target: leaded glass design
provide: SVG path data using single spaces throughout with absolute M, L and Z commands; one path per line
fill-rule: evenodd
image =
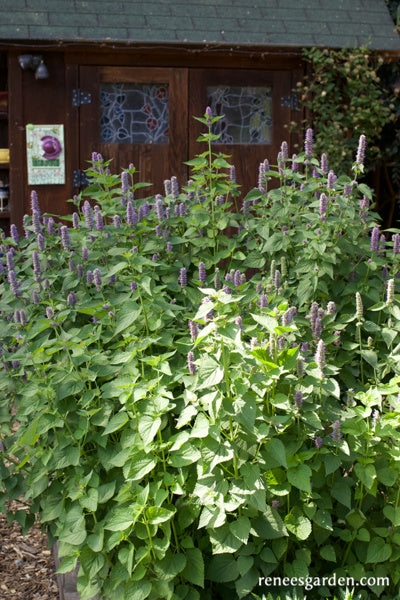
M 221 136 L 217 143 L 232 144 L 271 144 L 272 128 L 272 91 L 271 87 L 248 86 L 244 87 L 234 86 L 211 86 L 207 88 L 208 96 L 208 103 L 214 116 L 224 115 L 224 118 L 215 123 L 212 132 Z
M 168 84 L 105 83 L 100 86 L 100 132 L 101 142 L 110 143 L 128 143 L 132 144 L 151 143 L 163 144 L 168 143 L 169 111 L 169 95 Z

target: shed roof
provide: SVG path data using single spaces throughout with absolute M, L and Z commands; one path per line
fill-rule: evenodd
M 400 40 L 384 0 L 0 0 L 0 40 L 14 42 L 18 40 L 77 42 L 98 42 L 192 44 L 215 44 L 295 47 L 314 46 L 337 47 L 368 45 L 372 49 L 400 51 Z

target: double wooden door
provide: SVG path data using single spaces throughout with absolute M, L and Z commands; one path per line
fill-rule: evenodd
M 99 152 L 107 159 L 113 158 L 112 171 L 119 172 L 133 162 L 138 172 L 137 180 L 152 183 L 152 188 L 146 188 L 146 194 L 164 193 L 163 181 L 176 175 L 181 186 L 185 184 L 191 173 L 184 163 L 206 148 L 196 140 L 204 128 L 194 117 L 204 115 L 207 105 L 212 106 L 213 114 L 226 114 L 217 125 L 217 133 L 221 134 L 219 142 L 215 144 L 214 151 L 230 156 L 229 162 L 235 165 L 238 181 L 244 193 L 257 185 L 258 164 L 266 158 L 274 165 L 282 141 L 288 134 L 284 127 L 292 118 L 286 99 L 290 97 L 293 83 L 290 71 L 274 71 L 237 69 L 80 66 L 80 89 L 91 94 L 91 104 L 81 104 L 79 121 L 80 169 L 87 168 L 92 152 Z

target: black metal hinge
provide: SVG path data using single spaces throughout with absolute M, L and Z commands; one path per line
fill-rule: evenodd
M 73 173 L 73 187 L 75 187 L 79 188 L 85 186 L 89 184 L 89 180 L 87 176 L 83 171 L 79 170 L 74 170 Z
M 292 110 L 298 110 L 299 108 L 299 101 L 298 96 L 297 94 L 293 94 L 290 96 L 281 97 L 280 102 L 281 106 L 286 108 L 290 108 Z
M 72 93 L 72 106 L 75 107 L 79 107 L 84 104 L 91 104 L 92 98 L 91 94 L 89 93 L 83 92 L 79 89 L 74 89 Z

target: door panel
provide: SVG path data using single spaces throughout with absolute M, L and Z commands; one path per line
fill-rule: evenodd
M 231 156 L 228 161 L 235 166 L 237 181 L 244 194 L 257 185 L 259 164 L 267 158 L 271 164 L 276 164 L 281 143 L 285 138 L 289 143 L 288 132 L 282 125 L 290 123 L 291 111 L 281 105 L 281 99 L 291 94 L 292 84 L 290 71 L 276 71 L 213 69 L 191 69 L 189 79 L 189 116 L 203 116 L 207 105 L 211 102 L 210 93 L 214 93 L 214 110 L 219 114 L 230 114 L 229 118 L 220 121 L 217 126 L 221 132 L 220 123 L 226 125 L 225 132 L 229 129 L 229 135 L 224 135 L 225 140 L 231 138 L 235 141 L 214 144 L 213 151 Z M 191 157 L 206 150 L 205 145 L 196 141 L 201 132 L 205 131 L 205 127 L 191 118 L 189 126 L 189 153 Z M 221 90 L 221 100 L 215 101 L 217 88 Z M 247 124 L 252 131 L 240 131 L 240 127 Z M 239 139 L 245 140 L 242 144 Z
M 142 190 L 141 195 L 163 193 L 164 188 L 163 181 L 175 174 L 182 185 L 186 183 L 187 169 L 183 162 L 188 158 L 187 113 L 188 78 L 187 69 L 81 66 L 80 71 L 80 86 L 82 91 L 92 93 L 92 103 L 80 106 L 80 150 L 81 170 L 86 168 L 93 152 L 100 152 L 106 160 L 112 158 L 111 168 L 112 172 L 119 172 L 133 162 L 138 172 L 137 181 L 152 183 L 152 187 Z

